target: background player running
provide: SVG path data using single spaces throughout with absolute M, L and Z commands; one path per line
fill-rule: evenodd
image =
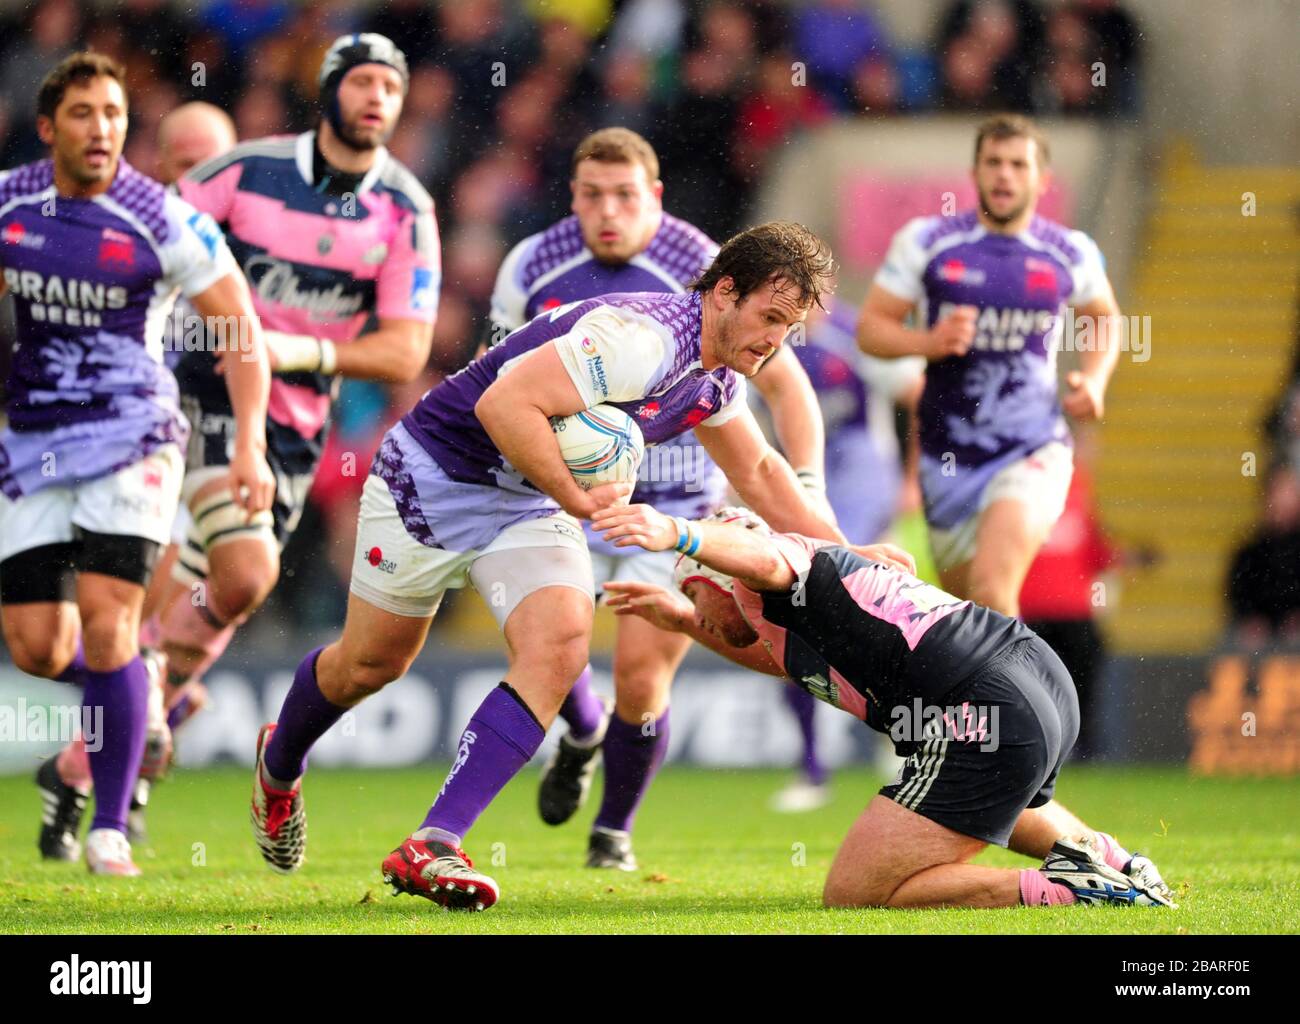
M 875 729 L 892 733 L 904 766 L 855 822 L 832 865 L 823 890 L 826 906 L 981 907 L 1105 902 L 1171 906 L 1170 893 L 1150 859 L 1128 854 L 1111 836 L 1094 832 L 1052 798 L 1057 776 L 1078 732 L 1077 702 L 1071 678 L 1050 648 L 1018 621 L 927 585 L 878 551 L 836 545 L 793 534 L 775 534 L 747 510 L 725 510 L 706 523 L 667 517 L 647 505 L 598 510 L 592 522 L 613 543 L 691 553 L 679 561 L 674 578 L 691 603 L 649 583 L 610 583 L 611 603 L 619 614 L 635 614 L 691 636 L 747 667 L 782 676 Z M 1041 869 L 1016 870 L 968 864 L 990 842 L 1045 861 Z
M 627 293 L 571 304 L 537 317 L 490 352 L 430 391 L 384 438 L 363 492 L 347 619 L 341 640 L 309 654 L 300 665 L 276 723 L 260 733 L 252 810 L 254 834 L 265 859 L 280 871 L 299 867 L 306 847 L 301 781 L 310 747 L 348 708 L 403 675 L 421 648 L 444 591 L 471 583 L 485 598 L 505 633 L 510 665 L 503 683 L 488 694 L 461 735 L 454 764 L 424 822 L 382 863 L 384 878 L 397 889 L 461 909 L 485 909 L 497 900 L 497 883 L 474 869 L 460 848 L 464 835 L 495 796 L 535 753 L 570 687 L 588 661 L 593 605 L 591 561 L 579 520 L 628 495 L 631 484 L 608 484 L 585 491 L 577 485 L 561 457 L 548 419 L 610 402 L 635 419 L 648 444 L 658 444 L 692 428 L 738 492 L 784 526 L 839 539 L 838 532 L 783 459 L 766 443 L 744 400 L 744 381 L 780 348 L 788 331 L 828 287 L 833 266 L 826 246 L 800 225 L 776 222 L 757 227 L 730 239 L 686 294 Z
M 573 153 L 572 215 L 517 244 L 499 271 L 492 302 L 491 329 L 497 341 L 540 313 L 566 303 L 610 293 L 643 292 L 683 293 L 717 253 L 717 244 L 693 226 L 664 212 L 658 158 L 648 142 L 627 128 L 603 128 L 582 141 Z M 669 691 L 674 674 L 689 646 L 689 638 L 662 633 L 640 619 L 621 619 L 618 625 L 613 664 L 616 704 L 612 711 L 591 688 L 591 666 L 584 668 L 558 712 L 569 726 L 541 777 L 538 809 L 547 824 L 563 824 L 582 806 L 603 752 L 605 779 L 603 797 L 589 837 L 587 866 L 636 870 L 630 835 L 636 811 L 667 751 L 669 740 Z M 690 431 L 664 443 L 645 464 L 632 498 L 690 518 L 706 514 L 721 505 L 727 480 Z M 789 349 L 781 348 L 752 379 L 770 409 L 786 458 L 795 467 L 821 467 L 823 434 L 814 392 Z M 609 579 L 637 579 L 669 583 L 674 560 L 668 555 L 612 548 L 586 528 L 597 594 Z
M 916 218 L 896 235 L 863 307 L 858 334 L 863 351 L 885 358 L 922 354 L 930 361 L 919 409 L 921 485 L 932 550 L 946 589 L 1009 615 L 1018 615 L 1018 592 L 1035 554 L 1063 509 L 1071 474 L 1070 433 L 1061 411 L 1081 420 L 1101 418 L 1106 387 L 1120 352 L 1112 337 L 1119 311 L 1096 244 L 1088 236 L 1035 215 L 1035 205 L 1049 183 L 1047 139 L 1025 117 L 1006 115 L 988 119 L 976 133 L 974 173 L 979 208 L 956 216 Z M 1069 391 L 1058 401 L 1056 355 L 1067 305 L 1097 331 L 1067 379 Z M 923 327 L 912 329 L 902 324 L 914 309 Z
M 46 805 L 39 844 L 47 857 L 76 859 L 77 838 L 86 799 L 93 785 L 84 738 L 75 739 L 58 754 L 53 768 L 43 766 L 37 778 Z M 169 186 L 192 167 L 228 151 L 238 141 L 231 118 L 212 104 L 191 101 L 164 115 L 158 126 L 158 180 Z M 127 836 L 134 845 L 145 839 L 145 810 L 153 783 L 167 771 L 172 755 L 172 731 L 203 705 L 206 695 L 197 681 L 180 694 L 163 683 L 155 701 L 151 698 L 146 734 L 145 753 L 129 805 Z M 171 590 L 171 571 L 191 522 L 187 509 L 180 503 L 171 529 L 170 540 L 152 573 L 142 605 L 140 641 L 145 662 L 150 671 L 165 676 L 165 660 L 158 655 L 157 614 L 161 602 Z M 206 347 L 206 336 L 195 337 L 193 330 L 200 321 L 189 301 L 179 297 L 163 328 L 163 362 L 171 371 L 185 354 L 185 346 Z
M 386 37 L 371 33 L 342 36 L 329 48 L 319 71 L 323 114 L 315 132 L 245 142 L 180 179 L 180 193 L 220 223 L 252 286 L 256 308 L 266 329 L 274 374 L 267 427 L 269 458 L 278 483 L 273 510 L 249 524 L 234 520 L 223 480 L 229 412 L 217 367 L 197 353 L 184 359 L 177 371 L 186 408 L 194 427 L 183 494 L 195 520 L 177 561 L 171 593 L 162 603 L 161 634 L 173 694 L 201 675 L 224 650 L 238 625 L 262 604 L 279 575 L 279 553 L 298 524 L 320 456 L 339 376 L 396 381 L 414 380 L 428 360 L 440 280 L 439 247 L 432 200 L 410 172 L 383 148 L 399 120 L 408 79 L 405 56 Z M 206 601 L 191 599 L 198 586 L 205 587 Z M 362 333 L 372 316 L 378 327 Z
M 270 507 L 274 484 L 264 457 L 268 375 L 261 335 L 244 282 L 214 222 L 120 159 L 128 122 L 124 71 L 103 54 L 72 54 L 49 73 L 38 94 L 38 130 L 52 157 L 0 174 L 0 256 L 5 286 L 14 296 L 18 344 L 8 382 L 8 426 L 0 438 L 0 601 L 5 641 L 17 666 L 32 674 L 82 684 L 84 708 L 102 710 L 102 733 L 90 747 L 89 765 L 96 792 L 95 812 L 85 849 L 88 868 L 98 874 L 138 874 L 125 833 L 129 801 L 143 754 L 150 675 L 137 646 L 142 600 L 159 548 L 166 543 L 178 498 L 186 423 L 178 407 L 176 381 L 162 364 L 162 326 L 179 289 L 199 314 L 236 328 L 240 345 L 227 358 L 233 433 L 223 480 L 239 521 Z M 60 812 L 85 796 L 61 783 L 52 758 L 37 776 L 48 806 L 40 839 L 43 855 L 76 859 L 76 835 L 58 827 Z

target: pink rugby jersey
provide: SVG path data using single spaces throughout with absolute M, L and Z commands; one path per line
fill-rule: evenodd
M 313 336 L 342 344 L 357 338 L 371 317 L 434 323 L 441 279 L 439 241 L 432 199 L 413 174 L 383 149 L 354 194 L 332 194 L 313 183 L 314 131 L 295 136 L 278 136 L 247 142 L 190 172 L 178 185 L 181 195 L 198 209 L 212 216 L 226 233 L 227 242 L 249 282 L 264 329 Z M 328 419 L 334 381 L 316 373 L 292 373 L 273 376 L 269 413 L 271 420 L 289 427 L 308 442 L 319 437 Z M 184 393 L 192 393 L 202 371 L 211 372 L 212 357 L 208 357 L 178 371 Z
M 779 534 L 770 536 L 798 579 L 790 591 L 752 591 L 736 580 L 733 597 L 773 659 L 799 687 L 884 732 L 890 727 L 891 709 L 916 697 L 938 703 L 1009 644 L 1034 635 L 1017 620 L 951 595 L 911 575 L 865 557 L 849 548 L 795 534 Z

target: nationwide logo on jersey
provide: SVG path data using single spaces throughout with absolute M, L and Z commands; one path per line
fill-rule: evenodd
M 5 244 L 18 246 L 31 249 L 42 249 L 45 242 L 45 236 L 29 232 L 21 223 L 13 222 L 7 226 L 0 235 Z
M 1026 277 L 1025 287 L 1027 291 L 1042 291 L 1054 293 L 1058 290 L 1058 282 L 1056 270 L 1053 264 L 1047 261 L 1033 257 L 1027 257 L 1025 261 Z
M 986 274 L 982 269 L 969 267 L 960 260 L 956 259 L 949 259 L 940 266 L 937 275 L 940 279 L 949 282 L 977 286 L 983 285 L 986 280 Z
M 580 344 L 583 353 L 589 358 L 596 358 L 598 353 L 597 345 L 588 337 L 584 337 Z
M 123 267 L 133 267 L 135 262 L 134 241 L 130 235 L 110 228 L 104 228 L 102 233 L 98 256 L 98 263 L 102 266 L 113 264 Z

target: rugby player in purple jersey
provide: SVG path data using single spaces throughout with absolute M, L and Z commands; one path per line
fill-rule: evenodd
M 1047 140 L 1028 118 L 1002 114 L 983 123 L 977 132 L 973 174 L 979 197 L 978 209 L 956 215 L 918 218 L 908 223 L 895 237 L 864 304 L 857 332 L 864 352 L 886 358 L 921 355 L 929 361 L 919 409 L 920 478 L 932 549 L 946 589 L 1012 616 L 1017 615 L 1019 590 L 1037 551 L 1064 508 L 1073 466 L 1070 432 L 1062 412 L 1083 421 L 1102 417 L 1106 387 L 1118 358 L 1118 309 L 1098 246 L 1086 235 L 1036 215 L 1035 206 L 1050 181 Z M 1058 399 L 1056 355 L 1066 324 L 1085 326 L 1078 339 L 1079 367 L 1067 377 L 1068 392 Z M 913 310 L 919 319 L 915 329 L 903 325 Z
M 650 446 L 692 430 L 738 492 L 782 527 L 839 540 L 828 510 L 804 490 L 791 467 L 766 443 L 745 401 L 745 379 L 758 371 L 828 288 L 834 266 L 825 245 L 801 225 L 774 221 L 731 238 L 687 292 L 614 294 L 558 307 L 536 317 L 482 357 L 433 389 L 385 436 L 363 491 L 348 613 L 341 640 L 306 655 L 277 718 L 259 734 L 254 789 L 254 834 L 265 859 L 278 871 L 296 870 L 305 852 L 305 814 L 301 789 L 307 754 L 318 738 L 353 705 L 403 675 L 421 648 L 445 590 L 471 584 L 483 594 L 504 632 L 510 663 L 503 682 L 489 693 L 462 732 L 453 766 L 427 815 L 382 863 L 383 877 L 395 888 L 458 909 L 486 909 L 498 900 L 496 881 L 474 869 L 461 848 L 466 833 L 498 792 L 531 759 L 588 657 L 594 605 L 591 557 L 579 521 L 629 496 L 630 482 L 581 489 L 561 457 L 549 420 L 608 402 L 632 416 Z
M 575 148 L 571 183 L 572 215 L 518 243 L 502 264 L 495 287 L 490 320 L 494 340 L 498 342 L 538 314 L 567 303 L 611 293 L 644 292 L 684 293 L 717 253 L 717 244 L 701 231 L 663 211 L 658 157 L 647 141 L 627 128 L 611 127 L 592 133 Z M 689 646 L 688 638 L 660 632 L 639 619 L 619 620 L 613 662 L 615 702 L 612 708 L 591 689 L 591 666 L 584 668 L 558 712 L 568 726 L 540 779 L 538 802 L 542 819 L 553 826 L 568 821 L 584 802 L 602 756 L 605 770 L 604 792 L 588 839 L 587 866 L 631 871 L 638 867 L 630 839 L 636 812 L 666 754 L 669 742 L 669 693 L 674 674 Z M 824 434 L 816 397 L 791 348 L 782 347 L 752 379 L 770 411 L 783 453 L 807 486 L 820 484 Z M 643 464 L 632 499 L 695 518 L 722 505 L 727 479 L 689 431 L 660 445 Z M 587 528 L 597 594 L 611 578 L 670 582 L 673 559 L 663 554 L 612 548 Z
M 748 668 L 780 676 L 890 737 L 905 763 L 856 820 L 833 862 L 824 887 L 823 902 L 830 907 L 1000 907 L 1106 903 L 1173 906 L 1172 893 L 1149 858 L 1130 853 L 1108 834 L 1093 831 L 1052 797 L 1058 774 L 1078 734 L 1078 703 L 1072 679 L 1050 647 L 1020 622 L 918 580 L 896 550 L 843 546 L 790 533 L 775 533 L 745 509 L 728 509 L 703 522 L 667 516 L 646 505 L 600 509 L 591 520 L 609 542 L 655 551 L 679 551 L 674 591 L 634 580 L 609 584 L 615 613 L 642 617 L 661 628 L 682 632 Z M 1039 869 L 1007 869 L 967 863 L 989 843 L 1044 861 Z
M 95 813 L 85 847 L 86 864 L 94 874 L 138 875 L 125 832 L 129 802 L 144 751 L 150 673 L 138 645 L 142 599 L 159 551 L 166 544 L 178 500 L 188 426 L 179 408 L 176 382 L 163 363 L 162 328 L 179 291 L 209 323 L 217 322 L 238 340 L 225 354 L 234 431 L 224 479 L 240 521 L 265 513 L 272 501 L 275 485 L 264 455 L 269 376 L 263 340 L 247 287 L 214 221 L 120 159 L 128 122 L 124 69 L 99 53 L 73 53 L 49 73 L 39 91 L 37 128 L 52 157 L 0 174 L 0 256 L 5 288 L 14 296 L 18 343 L 8 383 L 8 424 L 0 441 L 0 617 L 14 663 L 31 674 L 82 684 L 85 718 L 100 734 L 85 736 L 95 791 Z M 60 859 L 77 859 L 76 834 L 41 830 L 42 854 Z M 52 758 L 38 777 L 51 816 L 47 791 L 61 786 Z

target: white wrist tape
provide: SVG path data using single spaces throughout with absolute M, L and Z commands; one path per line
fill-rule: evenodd
M 273 354 L 277 373 L 308 371 L 332 375 L 337 369 L 337 351 L 333 342 L 311 336 L 267 330 L 264 334 L 269 351 Z

